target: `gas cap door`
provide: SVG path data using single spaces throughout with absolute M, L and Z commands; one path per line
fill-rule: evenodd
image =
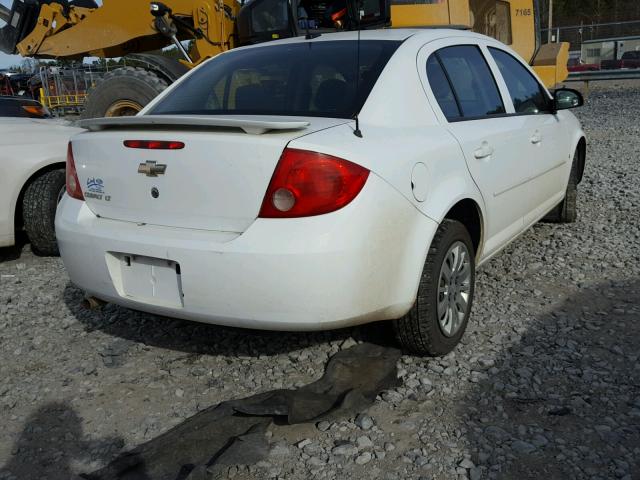
M 413 168 L 412 173 L 411 182 L 413 195 L 415 199 L 419 202 L 424 202 L 427 196 L 428 174 L 428 169 L 424 163 L 416 163 Z

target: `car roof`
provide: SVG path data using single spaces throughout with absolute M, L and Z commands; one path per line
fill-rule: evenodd
M 373 40 L 404 41 L 411 37 L 418 37 L 426 42 L 449 37 L 465 37 L 470 39 L 489 38 L 465 29 L 461 29 L 443 26 L 443 27 L 405 28 L 395 28 L 364 30 L 360 30 L 360 40 Z M 254 48 L 264 48 L 277 45 L 297 43 L 331 41 L 345 41 L 358 39 L 358 31 L 344 31 L 340 32 L 324 33 L 312 39 L 307 39 L 303 36 L 261 43 L 244 47 L 240 47 L 240 49 Z

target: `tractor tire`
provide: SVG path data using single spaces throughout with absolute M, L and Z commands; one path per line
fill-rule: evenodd
M 91 118 L 125 116 L 131 116 L 137 113 L 168 86 L 167 82 L 152 71 L 137 67 L 122 67 L 107 73 L 99 83 L 89 91 L 81 117 L 85 119 Z
M 24 193 L 22 208 L 23 223 L 34 253 L 46 256 L 55 256 L 59 254 L 55 233 L 55 228 L 54 224 L 57 207 L 65 188 L 65 169 L 55 169 L 47 172 L 35 178 L 27 187 Z

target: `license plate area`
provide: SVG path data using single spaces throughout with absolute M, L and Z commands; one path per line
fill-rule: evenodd
M 114 285 L 119 294 L 123 297 L 148 304 L 178 308 L 183 307 L 183 297 L 180 265 L 175 261 L 164 259 L 124 253 L 109 252 L 107 260 Z

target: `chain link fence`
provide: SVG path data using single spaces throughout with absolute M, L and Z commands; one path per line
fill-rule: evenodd
M 584 41 L 636 36 L 640 36 L 640 20 L 634 20 L 634 21 L 616 22 L 611 23 L 587 24 L 552 28 L 552 42 L 569 42 L 571 45 L 570 50 L 580 50 Z M 547 41 L 549 29 L 542 29 L 541 31 L 543 42 Z

